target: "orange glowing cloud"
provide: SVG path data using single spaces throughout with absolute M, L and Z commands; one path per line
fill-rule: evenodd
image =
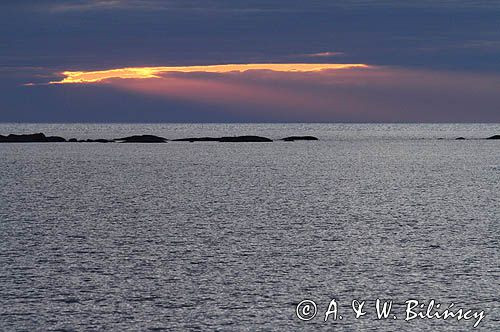
M 54 89 L 62 89 L 66 92 L 90 88 L 85 85 L 98 85 L 92 91 L 101 90 L 118 92 L 152 100 L 159 105 L 169 105 L 173 102 L 188 103 L 185 105 L 201 105 L 220 106 L 220 111 L 235 114 L 244 118 L 248 116 L 276 121 L 381 121 L 447 121 L 452 118 L 461 121 L 472 121 L 478 112 L 490 118 L 499 111 L 495 108 L 499 100 L 500 74 L 480 74 L 400 68 L 359 64 L 334 64 L 288 63 L 284 64 L 230 64 L 222 65 L 122 68 L 98 71 L 65 71 L 60 81 L 52 82 Z M 477 113 L 470 113 L 471 108 Z
M 262 64 L 233 64 L 194 66 L 178 66 L 156 67 L 134 67 L 122 68 L 98 71 L 65 71 L 61 74 L 65 76 L 62 80 L 49 82 L 51 84 L 98 83 L 106 80 L 119 78 L 122 79 L 143 79 L 160 78 L 161 74 L 170 72 L 187 73 L 193 73 L 197 72 L 206 73 L 219 73 L 242 72 L 260 70 L 265 70 L 277 72 L 319 72 L 325 70 L 332 70 L 362 68 L 370 68 L 365 64 L 324 64 L 302 63 L 264 63 Z

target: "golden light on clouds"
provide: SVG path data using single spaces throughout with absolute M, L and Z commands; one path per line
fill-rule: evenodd
M 192 73 L 198 72 L 205 73 L 219 73 L 242 72 L 254 70 L 266 70 L 278 72 L 317 72 L 325 70 L 333 70 L 359 68 L 367 68 L 370 66 L 363 64 L 323 64 L 301 63 L 264 63 L 260 64 L 234 64 L 191 66 L 144 67 L 137 67 L 121 68 L 97 71 L 65 71 L 61 74 L 65 76 L 62 80 L 49 82 L 52 84 L 96 83 L 111 79 L 117 78 L 126 79 L 137 79 L 160 78 L 160 74 L 171 72 Z

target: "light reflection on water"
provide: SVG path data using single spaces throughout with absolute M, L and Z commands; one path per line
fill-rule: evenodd
M 437 139 L 462 136 L 478 138 L 500 133 L 500 125 L 179 125 L 27 125 L 1 124 L 0 134 L 42 131 L 47 134 L 81 138 L 110 138 L 133 134 L 156 134 L 170 138 L 251 134 L 279 138 L 294 134 L 319 136 L 320 142 L 266 143 L 66 144 L 0 144 L 0 330 L 162 330 L 281 330 L 285 331 L 338 329 L 379 331 L 421 330 L 470 331 L 473 322 L 447 320 L 377 321 L 371 311 L 366 319 L 354 320 L 350 310 L 351 299 L 366 299 L 373 311 L 375 298 L 394 300 L 400 313 L 406 299 L 436 300 L 447 306 L 452 301 L 459 307 L 481 309 L 487 312 L 479 330 L 492 330 L 499 325 L 499 228 L 500 147 L 497 141 Z M 315 299 L 321 313 L 309 322 L 300 322 L 295 315 L 295 306 L 303 299 Z M 341 321 L 324 323 L 321 316 L 331 299 L 336 297 L 346 318 Z

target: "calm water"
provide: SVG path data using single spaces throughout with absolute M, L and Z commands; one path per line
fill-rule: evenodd
M 155 330 L 176 331 L 299 331 L 303 330 L 388 331 L 414 330 L 471 331 L 474 321 L 416 319 L 404 322 L 405 300 L 412 299 L 427 301 L 434 299 L 445 308 L 453 301 L 456 308 L 484 310 L 486 316 L 475 330 L 492 331 L 500 327 L 500 153 L 500 142 L 483 140 L 454 141 L 457 136 L 478 138 L 500 133 L 500 125 L 121 125 L 62 125 L 0 124 L 0 134 L 37 132 L 80 138 L 111 138 L 134 134 L 155 134 L 171 138 L 249 134 L 279 138 L 292 134 L 319 136 L 317 142 L 118 144 L 80 143 L 0 144 L 0 331 L 69 331 L 74 330 L 139 331 Z M 309 322 L 299 320 L 295 313 L 296 305 L 304 299 L 315 300 L 319 314 Z M 375 299 L 394 300 L 393 312 L 399 319 L 376 320 Z M 332 298 L 337 300 L 343 320 L 323 322 L 324 314 Z M 356 320 L 350 306 L 351 299 L 366 300 L 366 315 Z

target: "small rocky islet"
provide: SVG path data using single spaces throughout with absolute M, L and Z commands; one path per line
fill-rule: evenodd
M 15 142 L 27 143 L 34 142 L 66 142 L 66 139 L 58 136 L 47 136 L 42 133 L 36 133 L 34 134 L 19 134 L 21 135 L 14 134 L 10 134 L 7 136 L 0 135 L 0 142 L 4 143 Z
M 492 140 L 500 139 L 500 135 L 495 135 L 491 136 L 483 139 Z M 454 139 L 456 140 L 466 140 L 466 138 L 461 136 L 462 137 L 458 137 Z
M 318 138 L 313 136 L 289 136 L 291 137 L 286 137 L 280 140 L 289 142 L 292 141 L 299 141 L 304 140 L 309 141 L 318 140 Z
M 184 142 L 274 142 L 270 138 L 252 135 L 236 136 L 212 137 L 193 137 L 169 140 L 163 137 L 152 135 L 136 135 L 112 139 L 81 139 L 71 138 L 67 140 L 65 138 L 57 136 L 47 136 L 42 133 L 36 133 L 34 134 L 22 134 L 18 135 L 14 134 L 10 134 L 7 136 L 0 135 L 0 143 L 39 143 L 52 142 L 105 143 L 110 143 L 114 142 L 121 143 L 166 143 L 167 141 Z M 309 141 L 314 140 L 318 140 L 318 138 L 311 136 L 291 136 L 280 139 L 283 141 L 292 141 L 305 140 Z
M 171 141 L 178 141 L 199 142 L 197 141 L 206 142 L 272 142 L 273 140 L 265 137 L 255 136 L 235 136 L 231 137 L 207 137 L 191 138 L 175 139 Z

